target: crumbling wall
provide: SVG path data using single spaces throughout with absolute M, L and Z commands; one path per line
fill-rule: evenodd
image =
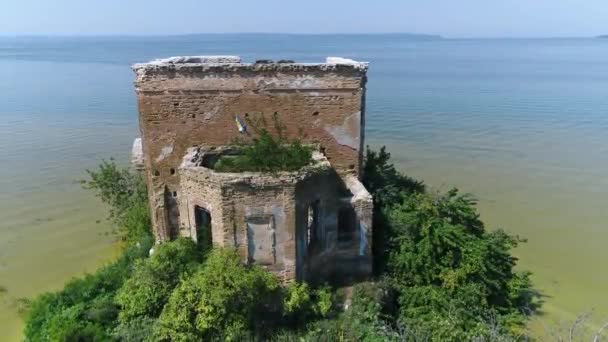
M 295 249 L 294 245 L 295 225 L 295 197 L 293 188 L 296 180 L 290 175 L 281 177 L 241 174 L 219 174 L 202 167 L 182 167 L 182 193 L 180 209 L 182 220 L 182 235 L 194 238 L 195 224 L 192 215 L 196 206 L 204 208 L 211 214 L 212 222 L 211 226 L 214 245 L 236 247 L 244 263 L 255 263 L 263 266 L 286 280 L 295 279 Z M 268 231 L 262 230 L 264 223 L 259 221 L 265 219 L 270 226 Z
M 347 60 L 327 60 L 331 63 L 315 64 L 242 64 L 237 57 L 219 57 L 186 57 L 135 65 L 136 78 L 135 83 L 137 93 L 145 168 L 151 202 L 153 224 L 157 239 L 163 240 L 173 237 L 180 229 L 170 222 L 178 222 L 168 217 L 175 214 L 175 202 L 165 200 L 167 194 L 180 193 L 180 178 L 178 167 L 187 149 L 196 145 L 220 146 L 230 144 L 236 138 L 249 138 L 239 133 L 234 121 L 235 114 L 245 120 L 258 118 L 263 115 L 270 119 L 276 111 L 286 128 L 285 133 L 291 137 L 301 136 L 305 141 L 319 143 L 327 157 L 340 174 L 358 174 L 362 157 L 364 110 L 364 94 L 367 65 Z
M 352 194 L 349 200 L 356 214 L 358 239 L 357 252 L 357 256 L 354 263 L 356 267 L 350 271 L 355 271 L 362 276 L 371 275 L 372 271 L 372 239 L 373 233 L 372 229 L 373 219 L 373 199 L 371 195 L 357 177 L 349 175 L 344 178 L 345 185 Z
M 345 192 L 339 175 L 332 170 L 325 173 L 316 175 L 297 184 L 296 192 L 297 206 L 297 227 L 296 231 L 297 243 L 298 279 L 314 282 L 314 279 L 323 278 L 332 273 L 335 267 L 332 257 L 337 247 L 337 231 L 338 227 L 337 214 L 340 204 L 340 198 Z M 314 206 L 318 212 L 313 232 L 309 231 L 310 220 L 315 221 L 315 217 L 309 217 Z M 315 238 L 312 242 L 311 235 Z
M 206 209 L 211 215 L 213 244 L 221 246 L 235 246 L 239 252 L 243 262 L 261 265 L 273 272 L 285 281 L 297 279 L 314 282 L 318 280 L 328 279 L 343 272 L 369 275 L 370 268 L 350 265 L 361 261 L 364 265 L 371 265 L 371 256 L 367 248 L 367 237 L 362 239 L 362 230 L 371 214 L 371 205 L 364 189 L 354 176 L 345 183 L 324 156 L 316 151 L 313 155 L 314 163 L 295 172 L 284 172 L 269 174 L 245 172 L 239 173 L 218 173 L 209 168 L 200 166 L 200 158 L 192 158 L 197 149 L 190 149 L 180 168 L 182 192 L 179 197 L 182 236 L 195 237 L 193 214 L 196 206 Z M 351 240 L 346 244 L 338 244 L 338 222 L 337 213 L 344 207 L 352 208 L 360 214 L 361 220 L 357 222 Z M 311 205 L 315 207 L 314 245 L 309 225 Z M 207 151 L 200 151 L 201 155 L 206 155 Z
M 307 210 L 312 203 L 318 203 L 321 212 L 318 230 L 319 245 L 311 249 L 298 248 L 305 253 L 298 254 L 298 265 L 303 265 L 303 271 L 298 278 L 307 280 L 312 283 L 334 279 L 348 280 L 354 278 L 364 278 L 370 276 L 372 272 L 372 256 L 371 252 L 373 203 L 371 196 L 355 175 L 342 176 L 336 173 L 330 172 L 324 175 L 318 175 L 297 184 L 296 193 L 298 213 L 297 243 L 301 246 L 306 246 Z M 346 223 L 339 221 L 339 214 L 341 210 L 353 211 L 353 220 L 349 222 L 352 226 L 346 241 L 339 241 L 339 230 L 349 227 L 340 227 Z
M 222 198 L 221 189 L 221 185 L 218 180 L 194 169 L 182 168 L 182 172 L 181 191 L 178 197 L 180 216 L 180 236 L 187 237 L 197 240 L 196 227 L 194 213 L 196 207 L 203 208 L 209 212 L 212 218 L 211 225 L 211 232 L 213 245 L 222 247 L 234 245 L 234 239 L 232 239 L 232 227 L 230 223 L 223 219 L 225 215 L 224 210 L 225 205 Z
M 246 180 L 242 182 L 224 185 L 224 200 L 231 202 L 234 209 L 232 218 L 235 229 L 235 238 L 239 252 L 245 261 L 259 264 L 274 272 L 282 278 L 286 280 L 295 278 L 295 270 L 296 266 L 294 242 L 295 228 L 295 199 L 293 185 L 288 182 L 282 184 L 273 182 L 269 184 L 255 184 Z M 272 231 L 264 235 L 262 230 L 256 228 L 261 222 L 255 221 L 264 217 L 270 221 Z

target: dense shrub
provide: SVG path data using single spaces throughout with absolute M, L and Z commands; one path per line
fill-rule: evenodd
M 273 115 L 275 135 L 273 135 L 266 127 L 265 120 L 261 124 L 251 122 L 251 126 L 257 136 L 247 143 L 240 141 L 236 142 L 239 154 L 235 156 L 222 156 L 215 165 L 214 169 L 219 172 L 243 172 L 247 171 L 258 172 L 296 171 L 312 162 L 312 147 L 303 145 L 299 139 L 289 140 L 284 132 L 284 128 L 279 121 L 277 114 Z
M 520 240 L 501 231 L 485 231 L 470 196 L 460 194 L 454 189 L 442 195 L 419 193 L 408 196 L 402 202 L 387 209 L 388 225 L 391 232 L 388 267 L 392 282 L 399 293 L 400 319 L 411 326 L 413 320 L 418 324 L 430 325 L 429 330 L 440 331 L 442 327 L 447 327 L 447 333 L 438 336 L 445 341 L 451 336 L 456 340 L 484 334 L 479 327 L 492 315 L 503 321 L 505 330 L 512 328 L 511 324 L 523 323 L 523 310 L 531 306 L 531 285 L 528 273 L 518 273 L 514 271 L 516 260 L 510 253 Z
M 375 248 L 378 268 L 387 274 L 397 295 L 398 313 L 396 318 L 401 326 L 414 327 L 434 340 L 466 340 L 494 333 L 511 333 L 518 329 L 525 320 L 523 312 L 534 305 L 529 272 L 515 272 L 516 259 L 510 253 L 520 240 L 500 230 L 487 231 L 475 208 L 476 201 L 469 195 L 459 193 L 455 188 L 444 194 L 430 193 L 419 183 L 398 174 L 389 160 L 390 156 L 382 149 L 379 154 L 368 151 L 365 180 L 376 201 L 374 230 L 383 232 Z
M 202 258 L 193 240 L 181 238 L 171 242 L 160 244 L 150 258 L 135 261 L 133 275 L 128 279 L 117 293 L 116 300 L 121 309 L 120 314 L 120 321 L 125 322 L 140 317 L 158 317 L 172 291 L 179 282 L 181 277 L 193 271 Z
M 398 172 L 395 167 L 390 161 L 390 155 L 383 146 L 378 152 L 373 151 L 368 147 L 366 152 L 366 156 L 363 171 L 363 182 L 367 189 L 373 196 L 374 205 L 373 226 L 373 244 L 372 246 L 374 266 L 374 271 L 378 276 L 383 274 L 386 270 L 389 246 L 390 232 L 385 213 L 383 208 L 391 206 L 392 204 L 399 203 L 407 196 L 414 193 L 421 193 L 426 191 L 426 187 L 423 183 Z
M 155 328 L 154 339 L 158 341 L 189 341 L 212 340 L 220 337 L 227 340 L 238 340 L 248 335 L 257 328 L 264 318 L 264 314 L 272 303 L 271 299 L 279 288 L 278 278 L 257 266 L 245 266 L 241 264 L 241 260 L 236 251 L 224 249 L 215 249 L 208 256 L 202 268 L 192 276 L 182 281 L 172 294 L 161 314 L 158 323 Z
M 123 342 L 147 342 L 151 340 L 153 329 L 156 319 L 147 317 L 138 317 L 125 322 L 120 322 L 116 328 L 112 332 L 112 336 L 115 340 Z
M 336 312 L 328 319 L 316 319 L 308 320 L 306 326 L 297 330 L 283 330 L 276 333 L 273 340 L 278 341 L 318 341 L 322 342 L 345 341 L 404 341 L 403 336 L 390 325 L 390 318 L 383 310 L 388 306 L 389 292 L 387 285 L 382 282 L 378 283 L 368 282 L 355 285 L 352 289 L 350 304 L 346 310 Z
M 315 289 L 310 288 L 306 283 L 299 283 L 295 282 L 290 284 L 284 289 L 283 300 L 283 314 L 293 325 L 297 325 L 313 317 L 321 318 L 327 316 L 331 311 L 333 306 L 331 289 L 326 286 Z
M 24 331 L 26 341 L 95 341 L 108 338 L 107 331 L 117 324 L 118 308 L 113 301 L 113 296 L 129 276 L 134 262 L 146 256 L 152 240 L 146 240 L 138 246 L 134 245 L 126 249 L 118 260 L 107 266 L 100 268 L 96 273 L 87 275 L 80 279 L 71 280 L 60 292 L 42 294 L 32 301 L 26 314 L 26 325 Z M 87 336 L 95 336 L 95 338 L 85 338 L 83 334 Z

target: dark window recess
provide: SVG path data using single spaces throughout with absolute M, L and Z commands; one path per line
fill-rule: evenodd
M 356 214 L 353 208 L 348 207 L 346 208 L 341 208 L 338 213 L 338 242 L 347 242 L 355 240 L 356 236 L 356 226 L 357 222 L 356 218 Z
M 320 112 L 316 111 L 314 112 L 313 112 L 312 116 L 317 116 L 320 114 L 318 113 Z
M 203 250 L 207 250 L 211 249 L 212 245 L 211 215 L 207 210 L 201 207 L 196 206 L 194 210 L 195 224 L 196 226 L 197 242 Z
M 173 168 L 170 169 L 170 174 L 173 175 L 176 173 L 176 170 Z
M 177 192 L 175 191 L 172 192 L 173 197 L 177 197 Z
M 160 176 L 160 172 L 157 170 L 154 171 L 154 176 Z

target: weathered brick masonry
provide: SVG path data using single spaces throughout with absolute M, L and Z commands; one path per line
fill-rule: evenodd
M 141 145 L 143 149 L 143 167 L 148 183 L 154 230 L 157 241 L 163 241 L 181 235 L 196 238 L 198 210 L 203 210 L 209 215 L 213 245 L 236 246 L 241 252 L 245 261 L 261 264 L 288 280 L 296 278 L 309 280 L 322 279 L 340 274 L 365 275 L 371 273 L 371 197 L 358 180 L 362 158 L 364 123 L 364 100 L 367 64 L 339 58 L 328 58 L 326 63 L 313 64 L 287 63 L 241 63 L 240 58 L 231 56 L 171 58 L 133 66 L 136 76 L 135 84 L 140 115 Z M 254 173 L 224 174 L 216 172 L 210 167 L 193 162 L 197 156 L 230 145 L 237 138 L 248 137 L 237 129 L 234 116 L 254 120 L 261 116 L 278 114 L 288 136 L 301 138 L 320 147 L 313 165 L 297 172 L 274 175 Z M 140 164 L 142 158 L 133 158 Z

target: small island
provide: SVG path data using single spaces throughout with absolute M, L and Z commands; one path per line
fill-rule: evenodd
M 527 320 L 540 303 L 529 272 L 519 270 L 513 250 L 521 240 L 501 230 L 487 230 L 477 211 L 475 199 L 454 189 L 441 193 L 397 171 L 385 149 L 364 151 L 365 97 L 368 63 L 330 56 L 324 63 L 269 62 L 242 63 L 237 56 L 182 56 L 134 65 L 142 137 L 133 144 L 133 168 L 119 166 L 113 161 L 103 161 L 82 184 L 108 205 L 121 251 L 116 260 L 83 277 L 69 281 L 63 289 L 23 301 L 25 341 L 140 341 L 396 341 L 511 341 L 524 336 Z M 268 123 L 263 113 L 274 113 Z

